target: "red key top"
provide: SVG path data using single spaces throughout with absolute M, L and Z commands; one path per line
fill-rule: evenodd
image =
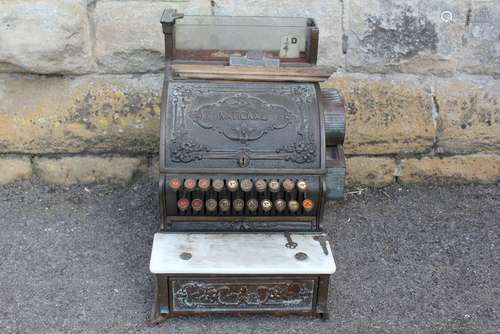
M 304 199 L 302 205 L 303 207 L 306 212 L 307 212 L 311 211 L 314 207 L 314 202 L 310 199 Z
M 174 178 L 169 181 L 169 186 L 172 190 L 176 191 L 180 189 L 181 185 L 181 181 L 178 178 Z
M 193 201 L 191 203 L 192 209 L 195 211 L 201 211 L 201 210 L 203 207 L 203 200 L 196 198 L 197 199 L 193 199 Z
M 184 181 L 184 185 L 185 189 L 189 190 L 191 191 L 195 189 L 196 185 L 196 181 L 192 179 L 187 179 Z
M 186 198 L 182 198 L 178 200 L 177 205 L 179 209 L 179 210 L 184 211 L 188 209 L 190 204 L 189 200 Z

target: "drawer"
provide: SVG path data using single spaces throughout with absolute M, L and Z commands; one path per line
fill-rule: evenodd
M 312 311 L 316 302 L 316 293 L 318 281 L 318 277 L 314 276 L 284 277 L 226 277 L 169 277 L 170 297 L 173 312 L 229 312 L 234 311 L 238 312 L 275 311 L 291 312 L 296 311 Z

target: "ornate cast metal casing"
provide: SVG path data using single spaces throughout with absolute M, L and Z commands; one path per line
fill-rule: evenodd
M 335 89 L 320 88 L 319 82 L 329 77 L 332 71 L 315 67 L 318 31 L 313 19 L 293 18 L 233 17 L 190 17 L 167 10 L 161 19 L 165 34 L 167 63 L 163 93 L 161 117 L 160 183 L 162 231 L 238 230 L 259 231 L 319 231 L 325 200 L 342 199 L 345 170 L 342 144 L 344 137 L 344 114 L 342 100 Z M 229 201 L 240 195 L 246 203 L 253 198 L 262 204 L 262 199 L 292 201 L 292 209 L 246 207 L 242 209 L 230 207 L 221 212 L 207 207 L 200 210 L 180 210 L 175 204 L 180 192 L 164 186 L 174 179 L 184 180 L 188 178 L 196 180 L 209 179 L 212 187 L 201 193 L 205 200 L 225 189 L 229 190 Z M 278 41 L 274 47 L 250 34 L 265 31 L 270 40 Z M 296 207 L 295 202 L 303 203 L 305 196 L 315 204 L 312 208 Z M 257 50 L 242 49 L 251 46 Z
M 319 83 L 330 76 L 334 69 L 316 67 L 319 30 L 312 18 L 223 17 L 186 16 L 167 9 L 161 19 L 165 39 L 166 70 L 162 94 L 160 148 L 160 232 L 165 238 L 155 237 L 151 270 L 156 276 L 158 288 L 152 319 L 157 322 L 171 315 L 214 312 L 287 312 L 326 315 L 326 301 L 329 275 L 334 271 L 333 259 L 326 236 L 320 233 L 325 201 L 343 199 L 345 164 L 342 146 L 345 128 L 343 101 L 336 90 L 321 88 Z M 220 270 L 206 272 L 198 254 L 182 251 L 188 246 L 182 245 L 166 261 L 190 261 L 201 269 L 184 273 L 160 271 L 154 252 L 166 252 L 159 243 L 172 234 L 191 241 L 189 235 L 197 235 L 211 250 L 214 233 L 222 238 L 229 232 L 243 233 L 249 245 L 264 243 L 267 235 L 277 242 L 268 246 L 277 254 L 276 270 L 249 275 L 237 268 L 228 269 L 221 264 Z M 281 268 L 288 260 L 306 263 L 312 261 L 330 268 L 298 272 Z M 211 263 L 231 262 L 220 253 L 220 259 L 210 259 Z M 303 244 L 295 242 L 290 232 L 299 234 Z M 279 261 L 281 253 L 291 257 Z M 268 299 L 276 294 L 277 300 Z M 227 244 L 227 248 L 239 246 Z

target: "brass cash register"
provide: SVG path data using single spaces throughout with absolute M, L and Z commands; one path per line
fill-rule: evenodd
M 156 289 L 151 321 L 159 322 L 172 316 L 213 313 L 256 313 L 260 312 L 305 314 L 327 317 L 327 299 L 330 276 L 335 272 L 335 264 L 328 238 L 320 229 L 325 201 L 342 199 L 345 167 L 342 145 L 344 137 L 344 113 L 342 99 L 334 89 L 321 89 L 318 83 L 329 78 L 334 70 L 316 66 L 319 30 L 312 18 L 193 16 L 185 16 L 172 10 L 166 10 L 161 19 L 165 40 L 166 65 L 161 108 L 160 190 L 161 218 L 159 233 L 155 233 L 149 270 L 155 275 Z

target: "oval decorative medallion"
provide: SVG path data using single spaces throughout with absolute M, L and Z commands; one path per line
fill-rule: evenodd
M 238 94 L 233 96 L 227 97 L 210 104 L 202 105 L 198 108 L 189 112 L 189 117 L 197 124 L 203 128 L 213 130 L 223 135 L 228 139 L 241 142 L 243 144 L 247 142 L 256 140 L 264 136 L 267 132 L 285 128 L 290 124 L 295 117 L 288 109 L 281 105 L 275 104 L 270 104 L 258 98 L 249 96 L 246 94 Z

